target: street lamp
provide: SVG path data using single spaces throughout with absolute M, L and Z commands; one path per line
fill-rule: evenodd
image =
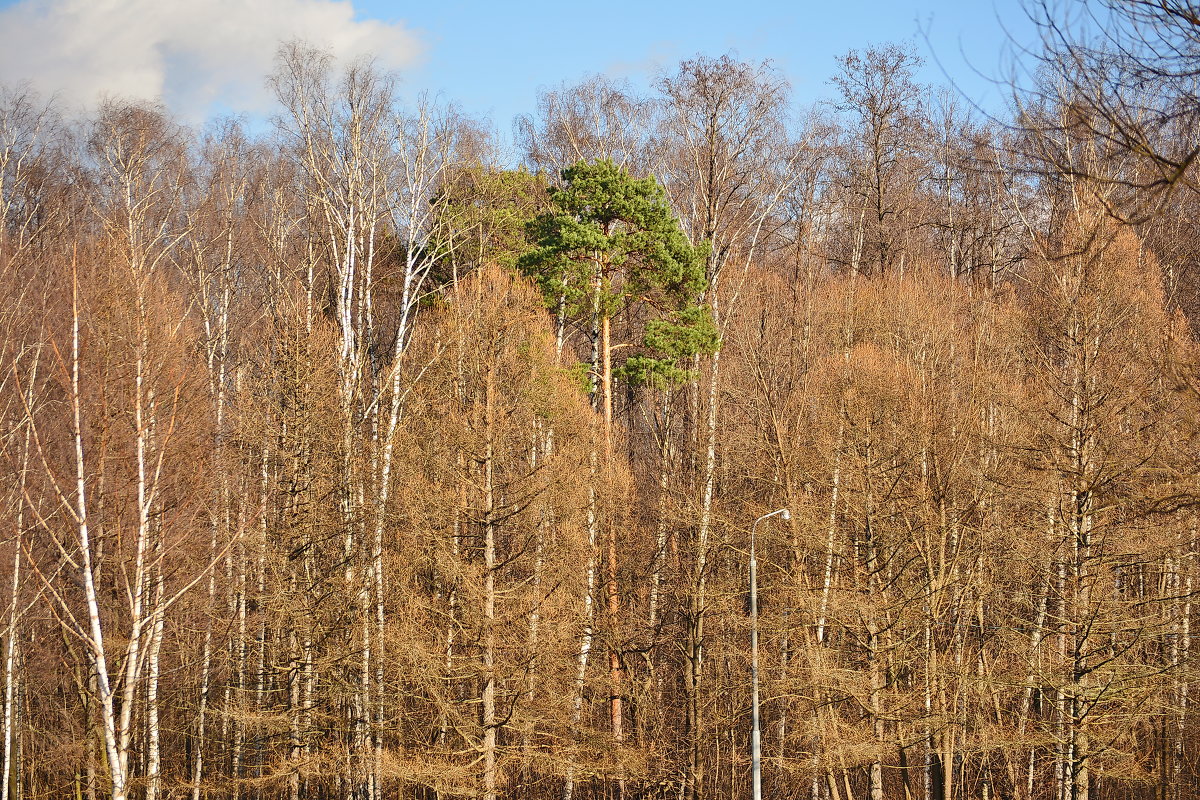
M 784 520 L 790 520 L 790 512 L 786 507 L 764 515 L 755 520 L 751 528 L 749 566 L 752 666 L 752 724 L 751 743 L 753 800 L 761 800 L 761 731 L 759 701 L 757 573 L 756 550 L 756 528 L 759 522 L 777 515 Z

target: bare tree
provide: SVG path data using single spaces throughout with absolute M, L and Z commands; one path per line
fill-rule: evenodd
M 921 63 L 910 46 L 891 44 L 848 53 L 840 59 L 840 72 L 832 81 L 841 95 L 835 107 L 849 118 L 842 186 L 844 197 L 842 213 L 847 221 L 848 252 L 839 260 L 854 274 L 904 274 L 909 235 L 918 225 L 914 196 L 921 171 L 917 139 L 924 89 L 914 81 L 914 73 Z
M 725 57 L 718 59 L 702 57 L 681 63 L 677 74 L 663 79 L 664 109 L 659 145 L 664 154 L 664 185 L 693 244 L 707 246 L 706 289 L 699 299 L 710 307 L 719 333 L 725 324 L 724 297 L 737 298 L 738 283 L 729 288 L 721 283 L 728 265 L 736 264 L 742 268 L 741 280 L 769 235 L 781 200 L 794 176 L 789 156 L 779 160 L 778 152 L 799 153 L 786 138 L 785 84 L 767 64 L 751 65 Z M 694 385 L 697 424 L 699 508 L 686 612 L 686 639 L 687 733 L 690 742 L 685 785 L 688 797 L 702 796 L 702 688 L 705 640 L 704 619 L 708 603 L 707 592 L 717 459 L 717 434 L 719 410 L 720 348 L 713 353 L 704 386 Z
M 537 117 L 526 115 L 517 118 L 514 124 L 515 133 L 524 157 L 531 166 L 550 173 L 555 179 L 565 169 L 581 161 L 609 160 L 619 167 L 639 177 L 652 170 L 648 154 L 648 138 L 653 128 L 655 109 L 653 104 L 632 94 L 630 89 L 602 76 L 592 76 L 576 84 L 539 92 Z

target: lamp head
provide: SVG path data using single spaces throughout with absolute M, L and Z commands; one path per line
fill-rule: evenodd
M 780 516 L 782 520 L 787 521 L 791 519 L 791 515 L 789 510 L 785 508 L 782 512 Z

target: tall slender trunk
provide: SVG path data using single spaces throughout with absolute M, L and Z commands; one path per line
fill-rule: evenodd
M 22 512 L 18 512 L 18 532 L 14 547 L 12 586 L 13 595 L 8 614 L 8 632 L 5 638 L 4 665 L 3 752 L 3 766 L 0 775 L 0 800 L 10 800 L 13 774 L 14 737 L 16 729 L 16 704 L 19 694 L 20 677 L 16 670 L 17 646 L 18 631 L 17 626 L 17 604 L 20 581 L 21 556 L 20 531 L 23 526 Z
M 826 636 L 826 625 L 832 584 L 837 526 L 837 516 L 842 473 L 841 466 L 841 452 L 844 445 L 845 429 L 844 423 L 840 423 L 836 443 L 835 460 L 831 482 L 830 507 L 826 532 L 820 604 L 817 618 L 816 633 L 817 644 L 824 644 Z
M 1067 713 L 1065 702 L 1065 694 L 1061 685 L 1065 677 L 1059 674 L 1060 685 L 1055 687 L 1054 694 L 1053 715 L 1055 734 L 1055 788 L 1057 800 L 1071 800 L 1068 786 L 1070 770 L 1068 765 L 1069 753 L 1067 741 L 1068 734 Z M 1070 611 L 1067 599 L 1066 580 L 1066 558 L 1056 558 L 1055 573 L 1058 621 L 1057 652 L 1057 663 L 1061 665 L 1067 662 L 1069 627 L 1068 623 Z
M 1071 686 L 1068 702 L 1069 724 L 1069 760 L 1070 800 L 1088 800 L 1090 785 L 1090 744 L 1088 707 L 1086 698 L 1093 679 L 1088 658 L 1090 626 L 1086 620 L 1091 615 L 1093 574 L 1093 494 L 1087 482 L 1093 471 L 1091 421 L 1085 398 L 1093 378 L 1087 369 L 1092 343 L 1082 341 L 1081 332 L 1084 326 L 1077 313 L 1071 315 L 1067 340 L 1080 343 L 1086 350 L 1073 353 L 1071 394 L 1069 466 L 1072 484 L 1069 499 L 1069 531 L 1072 541 L 1072 609 L 1067 621 L 1071 629 Z
M 869 767 L 869 800 L 883 800 L 884 787 L 882 770 L 886 732 L 882 705 L 885 680 L 877 605 L 883 600 L 879 596 L 882 578 L 875 532 L 875 502 L 873 488 L 868 477 L 864 500 L 864 532 L 863 543 L 867 590 L 870 596 L 866 613 L 867 653 L 870 687 L 868 698 L 868 709 L 871 719 L 873 742 L 872 760 Z M 868 443 L 865 462 L 870 465 L 873 457 L 872 446 Z
M 201 788 L 205 766 L 204 760 L 207 732 L 207 718 L 210 701 L 214 621 L 216 610 L 216 571 L 215 566 L 208 573 L 206 593 L 206 615 L 204 637 L 201 651 L 200 680 L 194 738 L 191 796 L 192 800 L 201 800 Z M 210 375 L 213 376 L 216 402 L 216 433 L 214 437 L 214 460 L 217 466 L 220 484 L 217 494 L 218 505 L 210 523 L 209 559 L 214 563 L 219 557 L 221 532 L 228 533 L 230 492 L 224 459 L 224 437 L 223 433 L 225 386 L 224 374 L 225 362 L 223 355 L 217 360 L 215 350 L 210 355 Z M 261 504 L 265 509 L 266 501 L 266 452 L 264 447 L 262 468 Z M 228 329 L 222 324 L 222 333 Z M 222 321 L 228 318 L 223 312 Z M 262 518 L 265 525 L 265 513 Z
M 14 780 L 13 763 L 17 716 L 16 711 L 20 690 L 20 676 L 17 669 L 21 580 L 28 472 L 33 426 L 32 418 L 25 421 L 18 480 L 17 505 L 13 543 L 11 589 L 4 654 L 4 692 L 2 745 L 3 765 L 0 774 L 0 800 L 11 800 Z M 33 391 L 36 384 L 40 352 L 35 358 L 30 373 L 24 404 L 32 415 Z M 18 782 L 16 794 L 21 800 Z
M 930 579 L 926 589 L 925 618 L 923 628 L 923 643 L 926 665 L 923 683 L 924 728 L 923 733 L 924 747 L 923 770 L 923 794 L 926 800 L 935 800 L 939 794 L 935 788 L 935 769 L 936 747 L 933 725 L 934 691 L 934 681 L 938 666 L 933 637 L 933 612 L 931 599 L 927 596 L 933 583 Z
M 670 479 L 673 448 L 672 438 L 673 434 L 672 391 L 669 387 L 662 389 L 658 425 L 658 449 L 657 508 L 655 528 L 655 542 L 651 565 L 651 581 L 647 606 L 646 626 L 648 637 L 643 654 L 646 671 L 644 686 L 645 696 L 654 698 L 639 716 L 639 740 L 654 734 L 648 733 L 648 727 L 652 722 L 657 730 L 662 730 L 665 723 L 664 692 L 664 677 L 660 669 L 662 655 L 660 623 L 660 609 L 668 545 L 668 510 Z
M 147 739 L 146 800 L 157 800 L 161 787 L 161 739 L 158 695 L 161 672 L 160 658 L 164 629 L 164 614 L 160 611 L 153 616 L 147 656 Z M 154 583 L 154 609 L 160 609 L 163 600 L 164 582 L 161 566 L 155 568 Z M 155 559 L 161 563 L 161 551 Z
M 91 669 L 95 676 L 106 758 L 112 787 L 111 800 L 127 800 L 127 780 L 126 761 L 118 735 L 117 712 L 115 705 L 115 694 L 111 682 L 92 557 L 92 543 L 87 501 L 87 469 L 84 452 L 80 368 L 80 322 L 76 262 L 72 260 L 72 321 L 71 392 L 72 431 L 74 449 L 76 496 L 71 510 L 77 527 L 80 557 L 80 569 L 89 626 L 84 634 Z
M 483 470 L 484 512 L 484 551 L 483 644 L 482 660 L 484 685 L 482 695 L 483 800 L 497 800 L 497 751 L 498 723 L 495 668 L 496 640 L 495 632 L 497 555 L 496 544 L 494 467 L 495 405 L 495 368 L 493 364 L 486 377 L 484 421 L 486 436 Z
M 707 606 L 707 582 L 709 541 L 711 528 L 716 469 L 716 454 L 720 352 L 719 348 L 712 354 L 706 394 L 704 432 L 704 459 L 702 463 L 701 500 L 695 548 L 695 562 L 688 612 L 688 637 L 686 645 L 687 673 L 688 800 L 695 800 L 704 794 L 701 743 L 701 732 L 703 727 L 701 689 L 703 680 L 705 621 Z M 720 329 L 721 320 L 715 289 L 711 294 L 710 303 L 714 324 Z
M 623 698 L 625 679 L 623 656 L 618 645 L 621 627 L 621 606 L 619 584 L 617 526 L 610 522 L 605 527 L 606 551 L 605 563 L 606 569 L 606 609 L 609 621 L 610 728 L 614 746 L 618 748 L 625 742 Z M 602 408 L 605 443 L 605 462 L 611 462 L 613 441 L 613 380 L 611 346 L 611 321 L 607 314 L 602 314 L 600 324 L 600 351 L 602 362 Z M 622 799 L 624 778 L 618 778 L 618 800 Z
M 583 613 L 583 626 L 576 658 L 576 676 L 571 719 L 571 728 L 578 740 L 582 717 L 586 676 L 593 643 L 595 626 L 595 595 L 599 556 L 599 530 L 600 526 L 598 485 L 600 480 L 598 443 L 594 433 L 589 455 L 588 498 L 585 517 L 588 536 L 588 557 L 585 569 L 585 589 Z M 599 369 L 601 354 L 601 284 L 598 266 L 592 284 L 590 393 L 594 412 L 599 409 L 601 391 Z M 574 757 L 568 765 L 563 787 L 562 800 L 572 800 L 574 794 L 576 767 Z M 601 435 L 608 436 L 608 431 L 603 431 Z
M 1183 598 L 1178 614 L 1177 653 L 1177 664 L 1181 669 L 1176 678 L 1174 727 L 1170 761 L 1171 767 L 1171 785 L 1179 789 L 1178 796 L 1182 796 L 1183 776 L 1187 753 L 1186 725 L 1190 709 L 1190 683 L 1188 675 L 1182 666 L 1191 663 L 1191 618 L 1193 611 L 1194 571 L 1196 563 L 1195 545 L 1197 532 L 1194 518 L 1189 528 L 1189 539 L 1183 553 L 1182 566 L 1184 577 L 1179 596 Z
M 289 749 L 288 794 L 289 800 L 299 800 L 301 791 L 300 778 L 301 763 L 303 758 L 302 743 L 303 698 L 302 689 L 303 652 L 299 642 L 298 632 L 293 628 L 288 631 L 289 667 L 287 673 L 288 687 Z
M 590 469 L 586 524 L 588 535 L 588 556 L 585 569 L 585 589 L 583 609 L 583 625 L 576 658 L 576 677 L 572 704 L 571 729 L 579 740 L 581 728 L 586 676 L 594 637 L 595 613 L 595 592 L 597 575 L 598 543 L 597 493 L 598 453 L 593 445 L 589 460 Z M 575 785 L 576 765 L 573 757 L 569 760 L 561 800 L 573 800 Z
M 386 422 L 378 438 L 382 438 L 382 453 L 375 466 L 377 491 L 374 503 L 376 511 L 370 547 L 368 571 L 370 597 L 364 618 L 372 619 L 374 636 L 373 671 L 371 654 L 365 654 L 363 660 L 364 691 L 368 693 L 374 688 L 375 702 L 370 714 L 367 735 L 370 743 L 371 757 L 368 779 L 368 798 L 375 800 L 381 791 L 380 783 L 383 764 L 383 744 L 381 732 L 386 712 L 384 692 L 384 655 L 382 651 L 386 632 L 383 548 L 384 536 L 392 485 L 396 438 L 403 412 L 402 366 L 409 333 L 403 325 L 397 330 L 392 347 L 392 363 L 387 386 L 378 387 L 381 393 L 386 389 L 390 394 Z
M 216 569 L 209 571 L 207 584 L 205 632 L 201 651 L 200 678 L 198 697 L 193 750 L 191 800 L 201 800 L 201 788 L 204 771 L 204 752 L 206 744 L 207 726 L 207 716 L 211 690 L 212 646 L 216 596 Z M 218 552 L 218 524 L 215 518 L 210 526 L 210 557 L 216 559 Z
M 666 555 L 668 522 L 667 517 L 667 510 L 670 470 L 672 423 L 672 391 L 668 388 L 663 390 L 662 394 L 658 468 L 658 502 L 656 527 L 655 548 L 652 561 L 652 575 L 647 619 L 649 627 L 653 633 L 658 624 L 659 601 L 663 579 L 663 571 Z
M 529 662 L 525 684 L 526 703 L 532 708 L 536 700 L 536 692 L 541 666 L 538 652 L 541 639 L 541 609 L 547 539 L 553 524 L 553 510 L 546 506 L 535 528 L 534 561 L 531 579 L 531 587 L 534 599 L 528 615 L 527 644 Z M 541 424 L 535 422 L 533 440 L 530 450 L 530 469 L 536 472 L 551 456 L 554 445 L 554 432 L 552 426 L 544 431 Z M 522 734 L 521 746 L 522 760 L 522 773 L 527 788 L 532 779 L 533 745 L 531 727 L 527 727 Z
M 880 652 L 880 639 L 875 620 L 868 620 L 868 653 L 870 688 L 868 699 L 868 709 L 872 719 L 872 732 L 874 739 L 874 753 L 869 768 L 869 800 L 883 800 L 884 794 L 882 764 L 885 730 L 882 703 L 882 697 L 885 684 Z
M 136 484 L 138 516 L 130 591 L 132 599 L 130 610 L 130 633 L 124 656 L 121 701 L 117 732 L 122 775 L 128 776 L 133 732 L 134 711 L 143 667 L 143 650 L 147 615 L 147 592 L 150 588 L 152 565 L 148 568 L 147 560 L 154 561 L 151 520 L 155 483 L 151 475 L 153 407 L 153 391 L 146 388 L 148 338 L 143 276 L 135 264 L 134 274 L 137 285 L 138 341 L 136 347 L 134 399 L 134 413 L 136 460 Z
M 1017 730 L 1019 741 L 1024 741 L 1030 717 L 1035 692 L 1040 690 L 1036 689 L 1034 682 L 1042 671 L 1041 663 L 1041 647 L 1046 631 L 1046 618 L 1049 605 L 1051 575 L 1047 572 L 1040 596 L 1035 600 L 1036 612 L 1033 629 L 1030 633 L 1029 651 L 1029 669 L 1026 674 L 1027 687 L 1023 693 L 1017 723 Z M 1036 746 L 1028 744 L 1027 768 L 1023 787 L 1024 791 L 1024 800 L 1032 800 L 1035 787 L 1035 776 Z M 1053 542 L 1053 515 L 1049 521 L 1050 528 L 1048 540 Z

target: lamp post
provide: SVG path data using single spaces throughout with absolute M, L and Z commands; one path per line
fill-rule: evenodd
M 755 520 L 751 528 L 749 566 L 751 631 L 752 667 L 752 722 L 751 743 L 753 800 L 761 800 L 761 734 L 759 692 L 758 630 L 756 535 L 757 524 L 768 518 L 779 515 L 784 520 L 790 520 L 790 512 L 786 507 L 764 515 Z

